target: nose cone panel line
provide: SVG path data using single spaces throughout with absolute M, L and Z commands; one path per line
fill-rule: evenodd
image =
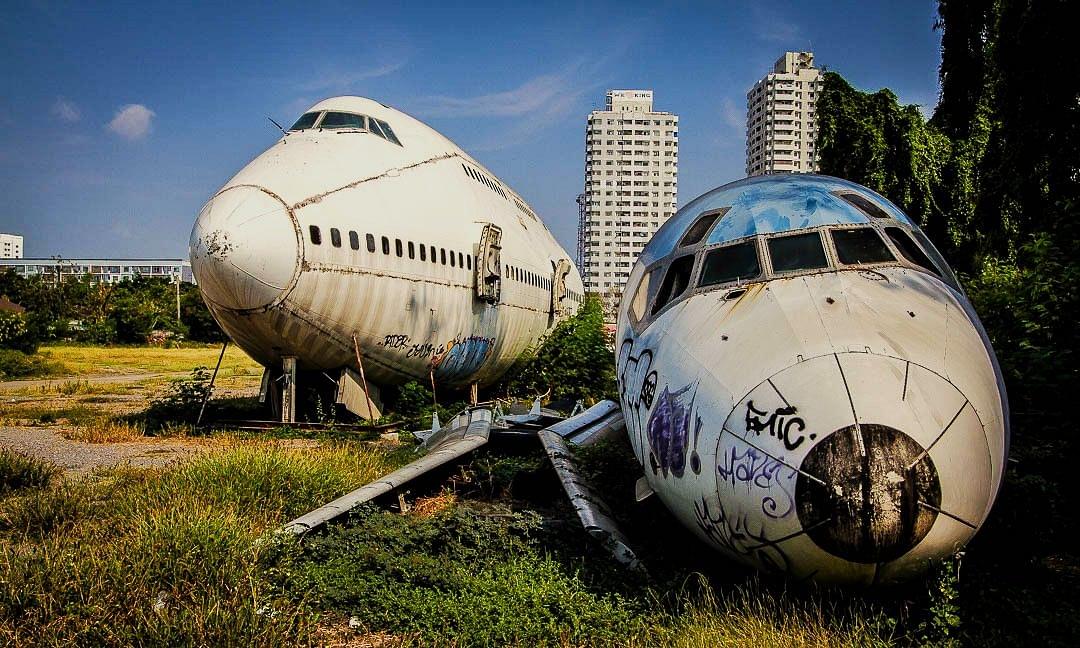
M 298 276 L 302 257 L 302 240 L 298 225 L 290 210 L 280 198 L 262 187 L 241 185 L 227 188 L 210 199 L 200 212 L 192 231 L 189 242 L 193 273 L 205 297 L 219 307 L 240 311 L 247 311 L 269 307 L 284 297 Z

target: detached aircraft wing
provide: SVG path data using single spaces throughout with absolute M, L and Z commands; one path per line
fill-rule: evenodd
M 617 561 L 632 569 L 640 569 L 641 565 L 625 537 L 618 528 L 609 509 L 577 468 L 570 445 L 587 446 L 620 433 L 625 429 L 620 407 L 612 401 L 603 401 L 582 413 L 563 419 L 531 411 L 530 415 L 493 418 L 493 410 L 485 407 L 468 409 L 441 429 L 426 438 L 424 445 L 430 449 L 422 457 L 376 481 L 361 487 L 288 523 L 284 528 L 298 535 L 303 535 L 375 498 L 397 489 L 414 479 L 463 456 L 485 445 L 493 435 L 536 435 L 548 456 L 571 503 L 587 533 L 602 543 Z M 539 429 L 539 421 L 551 424 Z
M 288 523 L 284 528 L 298 535 L 304 534 L 378 497 L 394 490 L 422 475 L 469 453 L 486 444 L 489 440 L 492 421 L 492 411 L 488 409 L 473 409 L 465 412 L 437 433 L 429 451 L 418 459 L 374 482 L 368 484 L 320 507 Z

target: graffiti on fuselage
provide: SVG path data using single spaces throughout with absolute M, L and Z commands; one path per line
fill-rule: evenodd
M 619 395 L 624 412 L 629 413 L 625 418 L 625 424 L 630 437 L 637 440 L 637 444 L 644 454 L 643 428 L 646 415 L 652 407 L 655 396 L 657 373 L 652 367 L 653 356 L 652 351 L 647 349 L 634 353 L 634 341 L 627 337 L 621 345 L 617 362 Z M 644 463 L 644 456 L 639 458 Z
M 786 464 L 782 458 L 776 458 L 732 436 L 726 435 L 719 442 L 717 458 L 718 495 L 721 500 L 759 502 L 761 512 L 769 518 L 778 519 L 788 517 L 795 509 L 794 492 L 797 470 Z
M 669 473 L 676 478 L 681 478 L 685 471 L 690 433 L 692 423 L 699 431 L 702 424 L 701 417 L 696 415 L 694 404 L 696 397 L 696 385 L 687 385 L 673 392 L 664 387 L 649 417 L 646 429 L 651 453 L 654 474 L 659 470 L 666 478 Z
M 443 343 L 421 342 L 413 342 L 408 334 L 386 334 L 379 346 L 402 353 L 407 359 L 430 359 L 430 365 L 437 378 L 461 378 L 477 371 L 489 355 L 495 343 L 495 338 L 474 335 L 453 338 Z
M 463 338 L 456 338 L 446 343 L 444 352 L 432 357 L 432 364 L 436 378 L 449 379 L 460 378 L 478 371 L 494 347 L 495 339 L 487 337 L 473 335 Z
M 752 562 L 765 572 L 788 572 L 791 561 L 780 544 L 785 538 L 771 538 L 766 524 L 762 523 L 755 524 L 752 518 L 738 510 L 730 511 L 725 508 L 723 500 L 718 500 L 710 503 L 708 498 L 704 497 L 694 503 L 695 521 L 702 533 L 712 544 L 728 551 L 734 556 Z
M 640 461 L 651 468 L 653 474 L 682 478 L 687 466 L 697 476 L 701 471 L 701 463 L 697 448 L 703 422 L 694 405 L 697 387 L 696 382 L 673 391 L 665 385 L 658 395 L 659 374 L 653 367 L 654 354 L 650 348 L 643 348 L 635 354 L 635 340 L 626 337 L 621 345 L 617 362 L 619 393 L 624 413 L 630 414 L 623 419 L 631 438 L 637 439 L 642 454 Z

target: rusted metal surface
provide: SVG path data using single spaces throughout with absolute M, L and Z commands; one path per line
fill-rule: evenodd
M 358 179 L 345 185 L 318 193 L 302 200 L 292 206 L 292 210 L 298 210 L 321 201 L 325 198 L 339 192 L 354 189 L 364 184 L 389 177 L 396 177 L 401 171 L 405 171 L 443 160 L 462 157 L 457 153 L 445 153 L 400 167 L 394 167 L 376 175 Z
M 900 431 L 888 426 L 865 423 L 846 427 L 831 434 L 808 454 L 801 467 L 804 472 L 817 476 L 817 481 L 800 474 L 797 484 L 797 512 L 803 526 L 818 545 L 838 556 L 859 563 L 885 563 L 899 558 L 916 546 L 930 530 L 941 506 L 941 487 L 934 463 L 915 440 Z

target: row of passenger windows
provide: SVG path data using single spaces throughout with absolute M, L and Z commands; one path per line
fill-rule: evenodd
M 381 236 L 378 242 L 373 234 L 367 233 L 364 237 L 366 250 L 370 253 L 375 253 L 381 249 L 382 254 L 418 260 L 424 262 L 429 260 L 434 264 L 438 264 L 470 270 L 474 268 L 476 261 L 473 255 L 419 243 Z M 507 265 L 502 278 L 550 291 L 552 287 L 551 279 L 523 268 Z M 310 242 L 314 245 L 321 245 L 323 241 L 321 229 L 316 225 L 309 225 Z M 342 247 L 343 240 L 341 231 L 336 228 L 329 228 L 330 244 L 334 247 Z M 354 231 L 347 231 L 349 247 L 354 250 L 360 250 L 360 234 Z M 583 297 L 570 291 L 566 291 L 566 297 L 581 302 Z
M 509 200 L 509 199 L 504 191 L 498 183 L 489 179 L 486 175 L 479 172 L 472 168 L 472 167 L 462 163 L 463 169 L 467 175 L 485 186 L 505 199 Z
M 751 281 L 761 278 L 764 273 L 756 237 L 705 251 L 696 287 Z M 763 239 L 773 273 L 784 274 L 822 270 L 832 267 L 820 231 L 812 231 Z M 896 262 L 896 257 L 875 227 L 828 229 L 837 260 L 841 266 L 869 265 Z M 690 252 L 671 261 L 650 312 L 655 314 L 684 293 L 691 283 L 696 254 Z M 881 229 L 906 261 L 949 281 L 906 231 L 892 225 Z M 649 285 L 649 277 L 657 268 L 644 277 L 633 302 L 635 317 L 640 318 L 644 311 L 644 301 Z M 699 242 L 704 233 L 691 227 L 683 239 L 683 246 Z
M 407 255 L 410 260 L 419 257 L 420 262 L 430 259 L 432 263 L 472 270 L 474 259 L 472 255 L 427 245 L 399 239 L 392 240 L 385 236 L 380 237 L 381 246 L 377 246 L 376 237 L 372 234 L 368 233 L 364 235 L 366 248 L 369 253 L 375 253 L 381 248 L 382 254 L 403 257 Z M 314 245 L 321 245 L 323 240 L 321 230 L 318 225 L 309 225 L 310 242 Z M 330 228 L 330 244 L 334 247 L 342 247 L 342 238 L 340 230 L 336 228 Z M 354 250 L 360 250 L 360 235 L 354 231 L 348 231 L 349 247 Z
M 353 113 L 334 111 L 316 112 L 304 113 L 289 130 L 294 131 L 300 131 L 315 128 L 333 130 L 356 130 L 369 132 L 400 146 L 403 146 L 387 122 L 369 116 Z

